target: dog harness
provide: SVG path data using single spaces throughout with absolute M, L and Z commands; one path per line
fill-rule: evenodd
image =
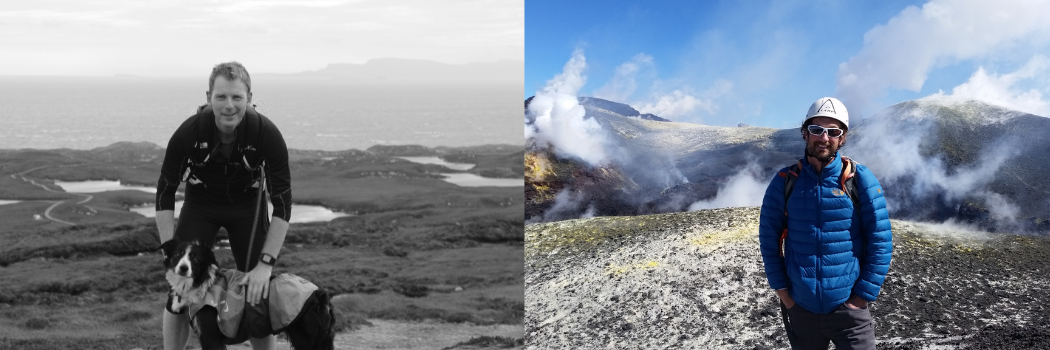
M 228 338 L 247 340 L 247 337 L 259 338 L 279 333 L 296 319 L 306 302 L 318 287 L 312 283 L 296 275 L 285 273 L 272 277 L 269 283 L 269 297 L 254 306 L 246 304 L 244 295 L 240 293 L 241 287 L 234 285 L 234 289 L 229 288 L 231 282 L 240 280 L 246 273 L 230 269 L 223 269 L 215 276 L 218 280 L 206 293 L 201 302 L 188 305 L 189 315 L 192 319 L 205 306 L 215 307 L 218 312 L 218 324 L 223 335 Z

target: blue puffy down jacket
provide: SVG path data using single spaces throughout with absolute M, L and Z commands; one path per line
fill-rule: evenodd
M 854 210 L 854 204 L 841 189 L 840 180 L 843 163 L 837 153 L 835 158 L 819 174 L 805 161 L 787 205 L 788 236 L 784 244 L 784 257 L 780 257 L 779 242 L 785 217 L 784 189 L 788 168 L 782 169 L 771 181 L 766 191 L 761 209 L 759 233 L 760 248 L 769 285 L 775 290 L 787 288 L 797 304 L 814 313 L 827 314 L 846 301 L 852 294 L 873 302 L 878 295 L 890 265 L 893 246 L 891 227 L 882 188 L 870 170 L 861 165 L 856 165 L 858 210 Z

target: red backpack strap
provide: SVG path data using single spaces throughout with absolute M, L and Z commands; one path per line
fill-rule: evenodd
M 842 173 L 840 177 L 840 187 L 844 193 L 848 193 L 846 183 L 854 176 L 856 171 L 854 163 L 849 157 L 842 156 L 842 162 L 843 164 L 842 169 Z
M 857 163 L 854 161 L 847 157 L 843 157 L 843 170 L 840 176 L 840 186 L 842 190 L 850 199 L 853 203 L 855 208 L 859 207 L 858 181 L 858 177 L 856 176 L 857 168 Z

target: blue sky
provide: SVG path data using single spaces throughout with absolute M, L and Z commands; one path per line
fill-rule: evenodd
M 939 94 L 971 98 L 1043 116 L 1050 114 L 1050 25 L 1050 2 L 934 0 L 927 1 L 561 1 L 530 0 L 525 3 L 525 97 L 534 95 L 564 70 L 574 56 L 587 62 L 580 72 L 587 80 L 575 95 L 601 97 L 629 104 L 643 112 L 650 112 L 672 120 L 722 126 L 748 125 L 784 128 L 797 126 L 811 103 L 822 96 L 839 97 L 850 110 L 852 119 L 865 117 L 898 102 Z

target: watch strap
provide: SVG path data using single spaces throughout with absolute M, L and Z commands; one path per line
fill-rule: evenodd
M 267 253 L 262 253 L 260 256 L 259 261 L 263 263 L 268 265 L 273 266 L 276 264 L 276 258 L 271 255 Z

